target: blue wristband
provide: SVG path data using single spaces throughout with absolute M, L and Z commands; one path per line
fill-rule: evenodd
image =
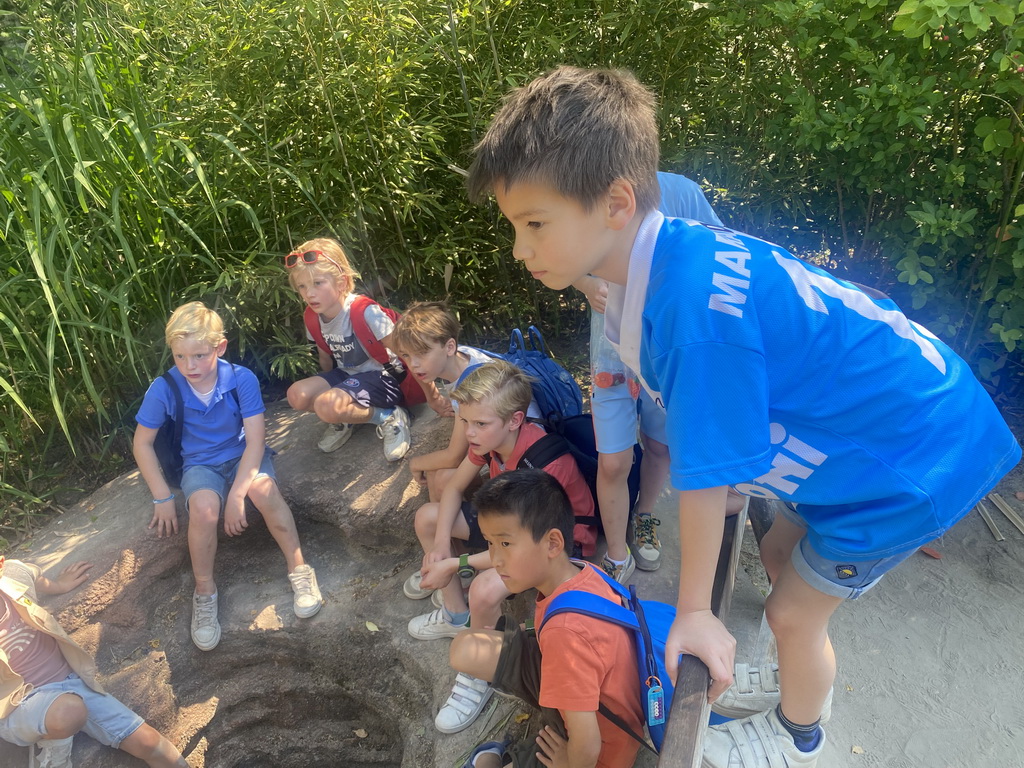
M 154 499 L 152 500 L 154 504 L 159 504 L 171 501 L 176 498 L 175 494 L 171 492 L 171 495 L 166 498 L 162 499 Z

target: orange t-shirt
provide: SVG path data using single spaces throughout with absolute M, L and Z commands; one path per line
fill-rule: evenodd
M 537 635 L 541 652 L 540 705 L 564 711 L 597 711 L 601 703 L 627 723 L 636 734 L 643 734 L 638 672 L 633 635 L 623 627 L 578 613 L 566 612 L 553 617 Z M 598 712 L 598 720 L 602 744 L 596 768 L 628 768 L 634 764 L 640 745 L 630 736 Z M 548 597 L 537 596 L 535 626 L 540 627 L 551 598 L 570 590 L 586 591 L 618 601 L 618 597 L 590 564 L 578 563 L 584 567 L 579 574 L 561 585 Z
M 557 479 L 568 495 L 574 515 L 582 517 L 594 516 L 594 502 L 592 494 L 574 459 L 571 454 L 564 454 L 542 469 Z M 545 436 L 546 432 L 536 424 L 526 421 L 519 431 L 514 449 L 503 466 L 494 454 L 490 456 L 489 475 L 492 479 L 503 472 L 516 469 L 521 458 L 532 445 Z M 585 556 L 591 556 L 596 548 L 597 529 L 593 526 L 577 525 L 574 530 L 574 540 L 581 545 Z M 467 454 L 471 462 L 478 466 L 484 466 L 487 460 L 470 450 Z

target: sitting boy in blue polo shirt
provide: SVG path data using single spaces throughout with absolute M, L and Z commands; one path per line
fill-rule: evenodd
M 224 529 L 229 536 L 241 535 L 246 527 L 245 498 L 251 499 L 284 555 L 294 596 L 293 609 L 298 618 L 309 618 L 318 612 L 322 603 L 314 569 L 304 561 L 293 516 L 276 483 L 270 450 L 265 444 L 264 406 L 257 378 L 247 369 L 220 359 L 228 346 L 220 316 L 197 301 L 174 310 L 164 334 L 176 366 L 169 372 L 183 399 L 184 415 L 175 413 L 175 398 L 166 379 L 159 377 L 149 387 L 138 413 L 134 442 L 134 457 L 153 497 L 153 514 L 149 526 L 162 537 L 178 533 L 178 523 L 175 497 L 163 475 L 153 446 L 157 433 L 167 418 L 183 418 L 181 445 L 183 464 L 181 490 L 189 517 L 188 541 L 195 583 L 191 635 L 196 647 L 206 651 L 216 648 L 221 636 L 214 568 L 220 514 L 223 507 Z
M 729 485 L 748 495 L 784 500 L 788 508 L 761 542 L 762 559 L 773 583 L 765 613 L 778 642 L 778 676 L 753 696 L 728 692 L 729 706 L 745 705 L 752 716 L 709 730 L 702 759 L 708 768 L 814 768 L 825 743 L 819 721 L 835 676 L 835 659 L 828 632 L 831 615 L 845 599 L 855 599 L 920 546 L 951 528 L 1020 459 L 1021 451 L 993 403 L 963 360 L 927 330 L 909 320 L 891 300 L 874 296 L 794 257 L 778 246 L 727 229 L 664 216 L 656 210 L 659 142 L 653 95 L 628 72 L 562 67 L 511 93 L 477 148 L 468 183 L 472 198 L 493 194 L 515 231 L 513 254 L 544 285 L 561 290 L 589 273 L 610 281 L 605 333 L 652 396 L 666 407 L 672 484 L 680 490 L 681 572 L 677 619 L 667 642 L 667 668 L 674 676 L 680 652 L 698 655 L 710 668 L 712 701 L 732 684 L 735 641 L 709 608 Z

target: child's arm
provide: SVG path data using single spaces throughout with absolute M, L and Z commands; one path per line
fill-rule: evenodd
M 459 569 L 460 557 L 449 557 L 433 563 L 423 568 L 421 572 L 421 584 L 424 589 L 437 589 L 446 586 Z M 468 564 L 479 573 L 492 567 L 488 550 L 470 555 L 467 559 Z
M 428 471 L 458 467 L 461 462 L 466 456 L 468 448 L 468 441 L 465 436 L 464 424 L 456 419 L 447 448 L 418 456 L 413 457 L 410 461 L 410 469 L 415 479 L 420 480 L 417 476 Z M 424 477 L 422 482 L 426 482 Z
M 330 352 L 324 350 L 317 346 L 318 357 L 321 371 L 326 373 L 326 372 L 332 371 L 335 365 L 335 361 Z
M 439 504 L 433 550 L 424 554 L 423 567 L 428 568 L 431 564 L 445 559 L 451 556 L 451 535 L 455 520 L 460 510 L 464 493 L 478 473 L 481 468 L 472 462 L 467 456 L 458 467 L 443 490 Z
M 708 666 L 712 681 L 708 697 L 712 702 L 732 684 L 736 640 L 711 612 L 711 596 L 723 535 L 727 493 L 727 486 L 721 487 L 680 492 L 679 507 L 680 530 L 686 532 L 681 538 L 681 563 L 677 615 L 666 642 L 666 669 L 672 679 L 676 678 L 679 655 L 685 652 L 697 656 Z
M 243 418 L 243 423 L 246 445 L 237 469 L 235 478 L 224 504 L 224 529 L 229 536 L 240 535 L 247 526 L 245 516 L 244 503 L 250 487 L 258 472 L 265 450 L 265 422 L 263 412 Z
M 153 445 L 159 430 L 137 424 L 133 440 L 133 454 L 140 471 L 152 495 L 153 501 L 164 500 L 160 503 L 153 505 L 153 515 L 147 528 L 152 529 L 156 526 L 159 537 L 169 536 L 178 532 L 177 513 L 172 494 L 160 468 Z
M 564 739 L 553 729 L 548 726 L 542 729 L 537 738 L 539 748 L 538 757 L 541 763 L 550 768 L 594 768 L 597 764 L 602 744 L 596 711 L 568 711 L 560 710 L 568 737 Z
M 66 567 L 54 581 L 39 573 L 35 580 L 35 589 L 38 596 L 51 596 L 64 594 L 79 586 L 86 580 L 88 572 L 93 565 L 85 561 L 80 561 Z

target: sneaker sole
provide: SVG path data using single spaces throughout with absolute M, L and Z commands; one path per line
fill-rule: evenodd
M 347 443 L 350 439 L 354 430 L 349 430 L 346 438 L 329 448 L 325 448 L 318 442 L 318 448 L 321 452 L 330 453 L 337 451 Z
M 218 628 L 217 634 L 211 643 L 204 645 L 199 643 L 193 635 L 192 640 L 193 644 L 201 651 L 210 651 L 216 648 L 219 644 L 221 637 L 221 631 L 219 627 Z
M 451 734 L 458 733 L 468 728 L 475 723 L 487 708 L 494 691 L 492 687 L 491 689 L 483 698 L 479 709 L 474 716 L 464 723 L 454 728 L 442 727 L 438 725 L 435 717 L 435 730 L 443 734 Z
M 293 609 L 296 616 L 301 619 L 310 618 L 316 615 L 322 607 L 323 603 L 322 598 L 316 605 L 309 609 L 302 609 L 293 604 Z
M 662 558 L 650 562 L 643 560 L 638 555 L 635 559 L 636 568 L 643 571 L 650 572 L 658 570 L 661 566 Z

